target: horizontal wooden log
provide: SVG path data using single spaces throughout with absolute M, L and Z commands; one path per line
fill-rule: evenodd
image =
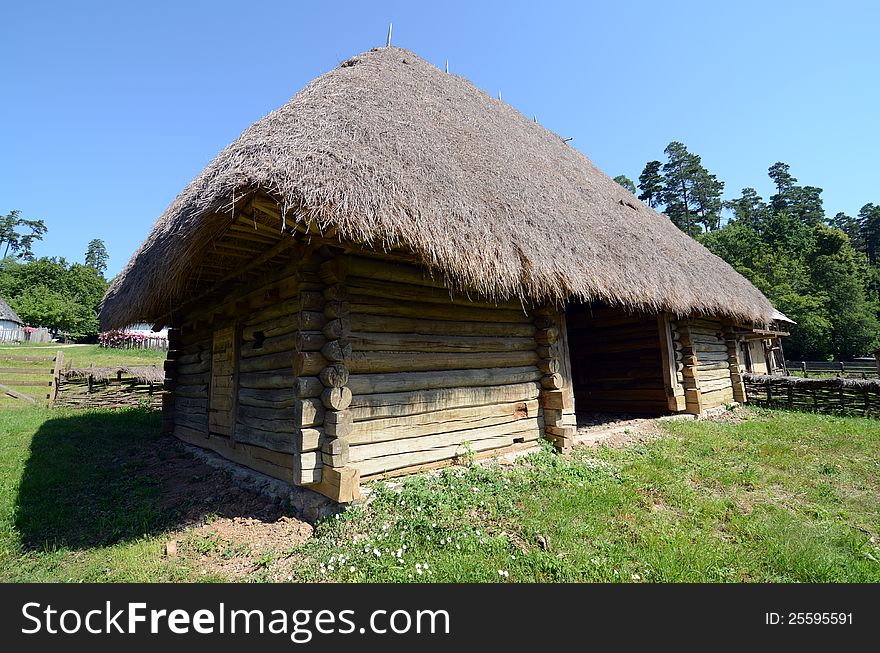
M 700 382 L 721 379 L 730 379 L 731 373 L 729 366 L 713 370 L 708 370 L 698 369 L 698 377 Z
M 416 318 L 383 316 L 360 314 L 352 314 L 350 318 L 353 333 L 391 333 L 432 335 L 495 337 L 522 337 L 533 338 L 537 329 L 531 323 L 507 323 L 499 321 L 477 322 L 458 322 Z
M 282 389 L 293 388 L 295 378 L 291 370 L 285 371 L 265 372 L 243 373 L 239 373 L 239 384 L 242 388 L 257 389 Z
M 296 400 L 294 419 L 295 424 L 299 427 L 313 427 L 323 424 L 324 416 L 326 409 L 319 398 L 304 398 Z
M 328 388 L 323 391 L 321 395 L 320 400 L 325 408 L 335 410 L 344 410 L 348 408 L 352 402 L 353 396 L 351 390 L 346 387 L 339 387 L 337 388 Z
M 519 367 L 536 364 L 538 360 L 537 354 L 532 350 L 522 351 L 474 353 L 451 353 L 393 352 L 354 352 L 346 364 L 352 374 L 371 374 L 385 372 L 413 372 L 492 368 Z M 311 369 L 307 367 L 306 374 Z
M 292 387 L 281 389 L 261 389 L 239 388 L 238 393 L 239 404 L 243 406 L 248 406 L 278 409 L 290 408 L 296 405 L 297 400 L 293 395 Z
M 187 413 L 194 413 L 201 412 L 207 414 L 208 406 L 208 402 L 207 398 L 189 398 L 179 396 L 175 398 L 174 406 L 178 409 Z
M 555 343 L 552 345 L 539 345 L 534 349 L 540 358 L 560 358 L 560 350 L 559 343 Z
M 340 363 L 332 363 L 323 368 L 318 375 L 318 377 L 323 385 L 328 388 L 341 387 L 348 385 L 350 373 L 347 367 Z
M 175 396 L 179 397 L 202 398 L 208 399 L 208 385 L 206 383 L 201 385 L 176 385 L 172 390 Z
M 413 415 L 451 408 L 459 408 L 525 401 L 538 398 L 539 386 L 534 381 L 507 385 L 475 387 L 446 388 L 377 394 L 356 395 L 351 399 L 350 409 L 355 421 Z
M 263 338 L 275 337 L 281 335 L 291 333 L 297 330 L 306 331 L 320 331 L 326 321 L 323 312 L 309 311 L 300 311 L 291 314 L 271 319 L 254 318 L 244 325 L 242 332 L 242 338 L 247 341 L 257 340 L 260 333 Z
M 477 439 L 474 434 L 470 434 L 466 431 L 460 432 L 468 443 L 468 447 L 464 447 L 460 444 L 434 447 L 426 450 L 408 451 L 402 453 L 371 458 L 357 463 L 351 462 L 350 466 L 357 468 L 363 476 L 392 471 L 398 468 L 456 457 L 464 455 L 469 451 L 477 452 L 500 448 L 514 444 L 517 440 L 528 441 L 537 440 L 540 436 L 540 431 L 538 427 L 531 427 L 526 430 L 518 432 Z
M 175 378 L 175 382 L 178 387 L 190 385 L 207 385 L 210 381 L 210 375 L 209 371 L 204 373 L 194 374 L 178 374 Z
M 540 360 L 537 364 L 538 369 L 544 374 L 557 374 L 560 370 L 560 362 L 558 358 L 545 358 Z
M 187 365 L 195 363 L 204 362 L 210 363 L 211 354 L 210 347 L 200 346 L 198 351 L 188 354 L 182 354 L 175 359 L 179 365 Z
M 557 390 L 563 388 L 565 382 L 563 376 L 558 373 L 543 376 L 540 380 L 542 387 L 549 390 Z
M 402 301 L 352 293 L 349 288 L 350 309 L 352 314 L 383 315 L 381 316 L 425 318 L 449 321 L 481 322 L 495 320 L 514 323 L 530 321 L 524 310 L 515 310 L 483 307 L 449 302 L 443 304 L 415 301 Z
M 258 357 L 284 352 L 292 352 L 298 349 L 302 349 L 301 345 L 303 340 L 299 336 L 299 332 L 296 331 L 277 336 L 264 338 L 258 340 L 246 341 L 240 349 L 242 359 L 246 359 Z
M 253 406 L 239 403 L 238 410 L 238 416 L 243 417 L 271 421 L 282 421 L 286 426 L 285 430 L 291 430 L 293 425 L 300 416 L 299 402 L 296 406 L 282 407 L 275 405 L 267 407 Z
M 325 324 L 322 330 L 323 335 L 329 340 L 348 338 L 351 333 L 351 323 L 349 319 L 343 318 L 338 318 L 329 321 Z
M 693 347 L 698 356 L 703 353 L 711 352 L 728 354 L 728 347 L 722 343 L 718 344 L 696 343 Z
M 543 408 L 548 409 L 565 410 L 573 408 L 574 404 L 572 396 L 569 391 L 555 390 L 543 390 L 540 396 L 540 404 Z
M 240 419 L 236 421 L 235 432 L 235 439 L 236 443 L 245 443 L 264 448 L 273 451 L 293 454 L 295 450 L 294 445 L 294 441 L 295 431 L 286 432 L 282 431 L 268 430 L 246 424 Z
M 732 387 L 732 381 L 729 376 L 728 377 L 712 380 L 705 380 L 701 379 L 699 383 L 700 389 L 704 394 L 718 390 Z
M 305 296 L 302 298 L 296 297 L 280 302 L 268 305 L 260 310 L 254 312 L 244 321 L 244 325 L 248 327 L 255 326 L 263 322 L 280 318 L 286 318 L 297 316 L 301 318 L 304 314 L 313 313 L 320 315 L 323 308 L 323 301 L 318 305 L 313 305 L 307 308 L 303 306 Z
M 281 351 L 283 352 L 274 353 L 248 358 L 244 358 L 239 361 L 239 373 L 262 372 L 290 368 L 294 365 L 294 353 L 291 351 Z
M 537 330 L 534 336 L 534 338 L 537 344 L 546 346 L 555 344 L 559 338 L 559 330 L 554 327 Z
M 343 340 L 330 340 L 325 343 L 321 350 L 321 354 L 326 360 L 334 362 L 342 362 L 352 357 L 352 345 Z
M 527 351 L 536 349 L 533 337 L 503 337 L 409 334 L 355 332 L 347 339 L 356 351 L 429 352 L 471 353 L 494 352 Z
M 449 388 L 504 385 L 538 380 L 542 375 L 533 365 L 524 367 L 489 369 L 485 368 L 469 370 L 447 370 L 440 374 L 433 372 L 412 372 L 351 375 L 347 384 L 354 396 L 371 394 L 405 392 L 417 390 L 429 390 L 439 388 Z
M 374 443 L 357 445 L 350 442 L 349 461 L 353 464 L 385 456 L 430 450 L 466 442 L 470 445 L 481 440 L 499 436 L 507 436 L 525 431 L 537 434 L 538 424 L 536 418 L 512 422 L 508 421 L 462 429 L 457 431 L 434 431 L 427 435 L 402 439 L 393 439 Z
M 324 383 L 317 377 L 297 377 L 293 384 L 293 393 L 296 398 L 309 398 L 320 397 L 325 389 Z
M 335 319 L 348 319 L 351 313 L 349 301 L 326 301 L 324 308 L 324 314 L 328 320 Z
M 234 449 L 225 439 L 215 438 L 207 438 L 199 431 L 176 423 L 174 430 L 174 435 L 185 442 L 204 448 L 212 450 L 227 459 L 273 477 L 283 480 L 289 483 L 294 483 L 293 470 L 293 455 L 266 450 L 243 443 L 236 443 Z
M 734 403 L 733 392 L 731 388 L 725 388 L 714 391 L 702 393 L 701 403 L 704 409 Z
M 519 314 L 525 314 L 522 304 L 516 300 L 487 301 L 476 295 L 469 297 L 458 295 L 445 288 L 433 288 L 428 286 L 396 282 L 391 282 L 355 276 L 347 279 L 347 287 L 350 297 L 356 297 L 361 296 L 410 302 L 417 302 L 485 308 L 489 310 L 496 310 L 501 309 L 515 312 Z
M 307 427 L 296 430 L 293 435 L 295 452 L 304 452 L 319 450 L 328 439 L 325 435 L 322 427 Z
M 526 401 L 461 408 L 451 408 L 406 416 L 385 418 L 354 422 L 352 430 L 346 438 L 352 445 L 363 444 L 410 438 L 512 422 L 513 421 L 536 418 L 538 414 L 538 401 L 534 399 Z

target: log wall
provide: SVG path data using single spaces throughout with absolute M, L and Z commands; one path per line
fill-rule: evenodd
M 415 267 L 347 255 L 322 263 L 321 273 L 329 298 L 324 310 L 327 321 L 322 333 L 305 336 L 309 351 L 303 351 L 300 363 L 302 410 L 325 441 L 321 451 L 325 469 L 353 469 L 364 479 L 448 460 L 467 454 L 533 442 L 543 435 L 543 422 L 538 399 L 544 374 L 539 368 L 534 319 L 516 301 L 496 304 L 456 296 Z
M 290 483 L 315 482 L 314 473 L 307 478 L 297 476 L 295 463 L 296 437 L 299 431 L 295 417 L 295 378 L 293 370 L 295 343 L 300 325 L 314 319 L 312 308 L 320 309 L 323 303 L 318 293 L 318 302 L 310 295 L 296 270 L 291 270 L 288 275 L 268 283 L 257 283 L 248 288 L 235 288 L 228 296 L 191 310 L 178 319 L 179 324 L 169 332 L 169 354 L 167 364 L 166 388 L 173 391 L 165 401 L 166 427 L 184 441 L 213 450 L 229 459 Z M 314 462 L 318 455 L 312 452 L 312 470 L 319 467 Z
M 687 413 L 700 414 L 706 410 L 735 402 L 745 403 L 745 390 L 741 378 L 737 355 L 737 341 L 733 326 L 725 321 L 699 318 L 678 318 L 672 323 L 676 356 L 682 363 L 681 378 L 684 387 Z

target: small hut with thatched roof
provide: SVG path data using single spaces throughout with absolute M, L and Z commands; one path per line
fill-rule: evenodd
M 578 410 L 654 414 L 701 411 L 745 398 L 736 358 L 736 327 L 769 324 L 773 309 L 767 299 L 741 275 L 613 181 L 558 136 L 463 79 L 440 70 L 406 50 L 385 47 L 351 58 L 302 89 L 289 103 L 255 123 L 217 157 L 172 203 L 105 296 L 101 316 L 104 329 L 142 321 L 170 326 L 164 427 L 184 440 L 294 484 L 305 485 L 342 502 L 356 498 L 360 480 L 440 465 L 463 453 L 523 449 L 545 436 L 564 449 L 572 442 Z
M 14 310 L 8 304 L 3 298 L 0 298 L 0 342 L 18 341 L 23 339 L 23 322 Z

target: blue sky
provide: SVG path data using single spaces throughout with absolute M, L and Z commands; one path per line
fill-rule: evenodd
M 104 238 L 111 255 L 109 274 L 118 272 L 174 197 L 220 150 L 257 119 L 285 102 L 311 79 L 357 53 L 384 44 L 388 22 L 393 21 L 394 43 L 465 77 L 567 138 L 608 174 L 637 177 L 646 161 L 659 158 L 670 140 L 682 140 L 726 185 L 725 197 L 735 197 L 743 186 L 754 186 L 765 198 L 772 192 L 765 170 L 778 159 L 787 162 L 801 183 L 823 187 L 826 213 L 856 213 L 865 202 L 879 202 L 880 100 L 880 3 L 872 2 L 454 2 L 184 2 L 30 2 L 0 8 L 3 37 L 0 41 L 0 214 L 19 208 L 27 218 L 44 218 L 50 231 L 36 253 L 82 260 L 89 239 Z

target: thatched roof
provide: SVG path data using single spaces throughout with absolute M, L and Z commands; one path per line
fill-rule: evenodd
M 23 322 L 14 310 L 0 297 L 0 320 L 11 321 L 19 324 L 23 324 Z
M 768 301 L 751 283 L 672 224 L 669 219 L 644 205 L 558 136 L 462 78 L 445 73 L 405 49 L 385 48 L 358 55 L 304 87 L 289 103 L 252 125 L 191 182 L 158 220 L 148 238 L 109 289 L 101 312 L 104 328 L 157 319 L 187 299 L 186 282 L 196 275 L 196 262 L 224 224 L 217 214 L 237 195 L 261 188 L 283 207 L 288 227 L 306 223 L 333 231 L 338 239 L 375 249 L 408 248 L 417 259 L 454 286 L 472 288 L 494 297 L 519 297 L 534 301 L 603 300 L 623 307 L 670 311 L 679 315 L 702 313 L 768 323 L 773 309 Z

